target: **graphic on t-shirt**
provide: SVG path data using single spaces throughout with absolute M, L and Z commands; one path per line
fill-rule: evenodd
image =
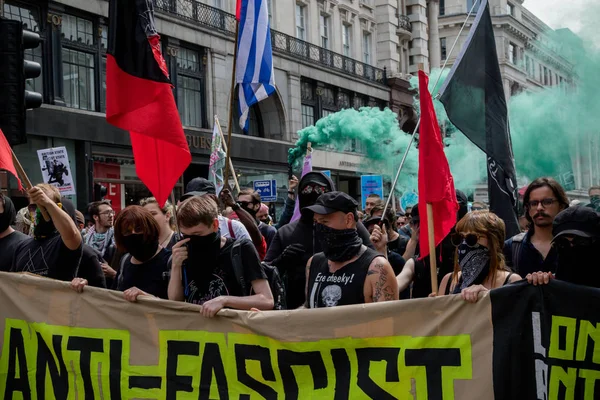
M 219 275 L 213 274 L 214 279 L 209 282 L 206 293 L 200 293 L 200 289 L 197 285 L 195 280 L 190 281 L 187 288 L 188 292 L 187 298 L 189 303 L 198 304 L 202 304 L 217 297 L 229 295 L 229 290 L 228 290 L 224 281 Z
M 31 249 L 28 249 L 23 257 L 28 257 L 28 261 L 25 263 L 25 267 L 22 272 L 27 272 L 43 276 L 47 276 L 48 274 L 49 267 L 45 259 L 44 248 L 40 246 L 32 253 Z M 40 269 L 37 269 L 36 261 L 40 262 L 43 264 Z
M 326 307 L 335 307 L 338 303 L 342 296 L 342 290 L 340 286 L 336 285 L 330 285 L 325 287 L 322 293 L 322 300 Z

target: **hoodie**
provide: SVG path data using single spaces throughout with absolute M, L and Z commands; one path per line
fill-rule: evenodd
M 306 269 L 307 262 L 313 255 L 322 251 L 318 242 L 314 240 L 313 231 L 313 217 L 312 213 L 303 212 L 299 220 L 283 226 L 274 237 L 264 261 L 270 264 L 279 257 L 289 245 L 300 245 L 304 248 L 304 252 L 300 257 L 296 257 L 291 261 L 275 265 L 286 281 L 287 305 L 289 309 L 294 309 L 303 305 L 305 301 Z M 332 179 L 320 172 L 309 172 L 299 181 L 298 192 L 299 205 L 301 210 L 314 204 L 318 194 L 302 195 L 303 190 L 310 184 L 317 183 L 326 187 L 328 192 L 336 190 Z M 359 221 L 357 228 L 359 235 L 368 247 L 373 248 L 367 229 Z

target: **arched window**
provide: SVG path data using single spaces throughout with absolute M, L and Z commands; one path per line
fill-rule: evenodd
M 265 137 L 264 132 L 263 126 L 262 119 L 258 105 L 255 105 L 250 108 L 249 117 L 249 125 L 248 132 L 244 133 L 249 136 L 260 137 Z M 237 100 L 234 109 L 233 132 L 237 134 L 244 134 L 242 130 L 239 125 L 239 113 L 237 109 Z

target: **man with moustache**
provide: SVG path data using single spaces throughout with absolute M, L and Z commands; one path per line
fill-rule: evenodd
M 525 210 L 525 215 L 531 226 L 529 231 L 517 235 L 509 239 L 505 243 L 503 252 L 508 266 L 521 276 L 536 272 L 555 272 L 557 265 L 557 254 L 556 249 L 552 247 L 553 233 L 553 222 L 556 216 L 563 210 L 569 207 L 569 202 L 565 191 L 557 181 L 549 177 L 542 177 L 533 181 L 528 187 L 525 193 L 523 202 Z

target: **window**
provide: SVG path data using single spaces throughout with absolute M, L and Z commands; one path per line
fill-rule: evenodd
M 343 91 L 339 90 L 338 93 L 338 100 L 337 104 L 340 109 L 346 109 L 350 108 L 350 98 L 349 94 Z
M 302 40 L 306 40 L 305 27 L 305 7 L 297 4 L 296 7 L 296 38 Z
M 321 47 L 326 48 L 324 49 L 329 49 L 329 36 L 330 18 L 326 16 L 321 15 L 320 18 L 320 27 L 321 43 Z
M 314 125 L 315 121 L 314 114 L 315 107 L 313 106 L 302 104 L 302 128 L 306 128 L 306 127 Z
M 440 38 L 440 44 L 441 56 L 441 60 L 446 60 L 447 56 L 447 47 L 446 38 Z
M 445 14 L 445 0 L 440 0 L 439 3 L 439 14 L 440 16 L 444 16 Z
M 40 33 L 40 28 L 38 22 L 38 13 L 28 9 L 4 3 L 4 17 L 11 20 L 20 21 L 25 29 L 35 32 Z M 36 62 L 42 65 L 42 52 L 43 44 L 40 44 L 36 49 L 25 49 L 25 59 L 31 61 Z M 26 82 L 26 89 L 32 91 L 43 93 L 43 79 L 41 74 L 40 76 L 34 79 L 28 79 Z
M 256 104 L 250 108 L 248 116 L 249 122 L 247 136 L 260 137 L 264 137 L 263 131 L 262 120 L 260 115 L 260 111 L 258 108 L 258 104 Z M 243 134 L 242 130 L 239 125 L 239 113 L 236 105 L 234 110 L 233 133 L 239 134 Z M 236 103 L 237 101 L 237 94 L 236 96 Z
M 507 10 L 506 8 L 507 15 L 509 15 L 514 16 L 514 5 L 510 3 L 507 3 Z
M 203 90 L 202 69 L 200 61 L 201 57 L 199 52 L 194 50 L 184 48 L 180 48 L 177 57 L 177 92 L 178 106 L 183 126 L 199 127 L 203 127 Z
M 509 43 L 508 54 L 509 62 L 513 64 L 516 64 L 517 60 L 517 48 L 513 43 Z
M 269 25 L 272 26 L 272 21 L 273 7 L 272 0 L 268 0 L 267 3 L 268 11 Z
M 348 25 L 342 25 L 343 47 L 343 52 L 344 56 L 349 57 L 351 57 L 351 35 L 350 26 Z
M 543 67 L 543 83 L 544 85 L 548 85 L 549 83 L 549 70 L 545 67 Z
M 92 111 L 96 111 L 96 103 L 95 98 L 96 94 L 95 73 L 95 58 L 98 50 L 94 42 L 94 29 L 93 22 L 89 20 L 70 15 L 63 15 L 61 28 L 62 46 L 63 83 L 65 104 L 69 107 Z
M 222 10 L 222 0 L 212 0 L 212 3 L 213 7 L 217 8 Z
M 363 97 L 359 95 L 355 95 L 353 99 L 353 108 L 357 110 L 361 109 L 360 108 L 365 106 L 365 101 Z
M 477 12 L 479 7 L 481 4 L 481 0 L 467 0 L 467 13 L 472 9 L 474 10 L 471 12 L 475 13 Z
M 363 62 L 366 64 L 371 64 L 371 34 L 367 32 L 363 32 Z

